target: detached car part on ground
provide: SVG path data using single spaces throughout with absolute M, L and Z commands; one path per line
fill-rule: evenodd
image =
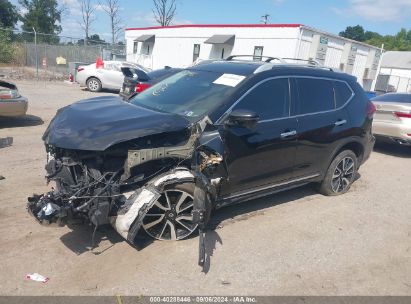
M 129 67 L 122 67 L 121 69 L 124 76 L 124 81 L 121 89 L 119 94 L 124 100 L 128 100 L 136 94 L 143 92 L 144 90 L 165 79 L 183 70 L 180 68 L 176 68 L 166 67 L 162 69 L 155 70 L 147 73 L 141 70 Z
M 17 86 L 9 82 L 3 81 L 0 80 L 0 116 L 14 117 L 19 116 L 23 116 L 26 114 L 28 107 L 28 101 L 26 97 L 21 96 L 17 88 Z
M 389 93 L 373 98 L 372 101 L 376 107 L 376 112 L 373 124 L 373 134 L 380 140 L 387 140 L 397 144 L 411 146 L 411 94 L 401 93 Z
M 29 199 L 28 210 L 42 224 L 57 223 L 90 222 L 96 227 L 109 223 L 132 244 L 141 228 L 151 237 L 161 240 L 180 240 L 192 235 L 199 227 L 203 230 L 213 209 L 259 197 L 313 182 L 318 183 L 321 194 L 338 195 L 348 191 L 361 164 L 368 158 L 374 143 L 371 131 L 373 109 L 364 92 L 352 76 L 310 66 L 279 65 L 266 62 L 247 62 L 231 60 L 205 64 L 182 71 L 149 88 L 126 103 L 117 97 L 101 97 L 78 102 L 59 110 L 43 136 L 48 154 L 47 180 L 55 182 L 56 187 L 45 195 L 36 195 Z

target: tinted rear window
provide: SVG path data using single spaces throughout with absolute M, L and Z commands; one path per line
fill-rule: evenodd
M 381 95 L 372 99 L 373 101 L 386 102 L 394 102 L 407 103 L 411 103 L 411 94 L 384 94 L 386 95 Z
M 352 92 L 345 82 L 338 81 L 334 81 L 335 97 L 336 103 L 336 107 L 339 108 L 341 107 L 348 102 L 348 101 L 352 96 Z
M 298 114 L 304 114 L 320 112 L 331 110 L 335 108 L 334 93 L 334 89 L 333 82 L 329 80 L 310 78 L 296 78 L 297 91 L 299 99 L 297 110 Z

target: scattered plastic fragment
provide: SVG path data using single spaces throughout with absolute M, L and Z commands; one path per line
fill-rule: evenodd
M 30 279 L 31 280 L 45 283 L 49 281 L 49 278 L 47 277 L 45 277 L 37 273 L 32 273 L 34 274 L 28 274 L 26 275 L 26 279 Z

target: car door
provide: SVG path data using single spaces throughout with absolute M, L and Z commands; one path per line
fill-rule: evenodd
M 102 83 L 103 87 L 111 89 L 120 89 L 122 86 L 124 80 L 124 76 L 121 70 L 121 65 L 122 64 L 118 63 L 113 62 L 115 63 L 108 63 L 104 65 L 104 67 L 102 75 Z
M 253 128 L 224 124 L 221 131 L 226 153 L 225 157 L 229 177 L 227 186 L 222 191 L 222 196 L 244 191 L 261 186 L 278 183 L 293 178 L 293 169 L 296 150 L 296 139 L 295 135 L 297 125 L 296 118 L 290 118 L 290 87 L 288 78 L 270 78 L 259 83 L 250 90 L 232 107 L 232 111 L 237 110 L 245 110 L 252 111 L 259 115 L 259 120 Z
M 295 169 L 296 177 L 315 177 L 321 175 L 329 164 L 330 157 L 337 145 L 340 138 L 344 137 L 349 125 L 349 116 L 343 104 L 352 96 L 352 93 L 344 83 L 330 79 L 307 77 L 292 78 L 292 90 L 296 97 L 296 107 L 292 110 L 297 117 L 298 123 L 297 131 L 298 135 L 297 143 L 296 162 Z M 339 100 L 337 105 L 336 94 L 340 94 L 338 90 L 340 84 L 345 85 L 345 102 Z

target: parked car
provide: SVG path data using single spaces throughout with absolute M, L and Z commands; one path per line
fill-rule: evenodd
M 26 97 L 21 96 L 16 85 L 12 83 L 0 80 L 0 116 L 22 116 L 26 114 L 28 107 L 28 101 Z
M 140 229 L 153 238 L 161 240 L 180 240 L 192 235 L 199 225 L 204 228 L 212 210 L 311 183 L 317 183 L 319 191 L 325 195 L 340 195 L 346 193 L 357 177 L 357 171 L 368 158 L 375 142 L 371 129 L 375 108 L 353 76 L 320 67 L 299 65 L 238 61 L 233 58 L 191 67 L 167 78 L 133 97 L 128 104 L 117 97 L 101 97 L 81 101 L 60 109 L 48 127 L 43 137 L 50 160 L 47 166 L 48 179 L 56 182 L 56 189 L 45 195 L 31 197 L 27 208 L 40 223 L 69 222 L 74 219 L 85 219 L 97 226 L 109 223 L 129 242 L 134 242 Z
M 98 92 L 104 89 L 120 90 L 122 86 L 124 80 L 124 76 L 121 70 L 122 67 L 128 67 L 140 70 L 146 73 L 149 71 L 141 66 L 133 63 L 118 61 L 104 61 L 103 66 L 98 68 L 97 68 L 95 63 L 85 66 L 79 66 L 77 70 L 76 78 L 76 82 L 83 86 L 87 87 L 90 91 L 94 92 Z
M 144 71 L 129 67 L 121 67 L 124 77 L 124 82 L 119 94 L 124 100 L 127 100 L 134 95 L 140 93 L 151 86 L 160 81 L 183 70 L 179 68 L 164 67 L 166 68 L 156 70 L 146 73 Z
M 378 139 L 383 140 L 388 140 L 403 145 L 411 145 L 411 94 L 403 93 L 389 93 L 373 98 L 372 101 L 376 107 L 376 113 L 373 125 L 373 132 Z

